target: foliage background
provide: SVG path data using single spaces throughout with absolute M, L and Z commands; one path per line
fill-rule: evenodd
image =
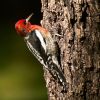
M 39 24 L 39 23 L 42 18 L 42 13 L 40 12 L 41 6 L 41 1 L 39 0 L 8 0 L 4 0 L 0 2 L 0 100 L 46 100 L 47 98 L 46 90 L 45 86 L 45 82 L 43 78 L 43 71 L 41 66 L 39 63 L 33 56 L 29 51 L 26 46 L 22 38 L 17 35 L 14 27 L 15 23 L 20 19 L 25 18 L 33 12 L 34 14 L 33 18 L 31 19 L 32 23 Z

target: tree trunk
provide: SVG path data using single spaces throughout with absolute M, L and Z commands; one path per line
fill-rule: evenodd
M 50 100 L 100 100 L 100 12 L 100 1 L 98 0 L 41 0 L 42 4 L 43 19 L 41 22 L 42 26 L 49 30 L 53 37 L 57 42 L 59 46 L 60 50 L 60 54 L 61 66 L 63 70 L 63 73 L 66 79 L 67 85 L 68 88 L 67 93 L 61 92 L 61 89 L 57 83 L 46 69 L 44 69 L 44 76 L 46 81 L 46 85 L 48 89 L 48 95 Z

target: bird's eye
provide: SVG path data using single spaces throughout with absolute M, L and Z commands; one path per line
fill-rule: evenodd
M 24 33 L 27 31 L 23 28 L 22 31 Z
M 24 25 L 26 25 L 26 21 L 24 21 Z
M 24 24 L 26 24 L 26 21 L 24 21 Z

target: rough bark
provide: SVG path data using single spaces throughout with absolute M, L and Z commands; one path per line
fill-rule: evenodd
M 57 42 L 59 46 L 61 52 L 60 54 L 61 66 L 63 70 L 64 75 L 68 84 L 68 89 L 67 93 L 61 93 L 61 89 L 57 83 L 52 77 L 47 70 L 44 69 L 44 75 L 46 82 L 46 83 L 48 90 L 48 95 L 50 100 L 100 100 L 100 14 L 99 16 L 100 8 L 100 1 L 98 0 L 41 0 L 42 4 L 43 19 L 41 22 L 42 26 L 49 30 L 53 37 Z M 58 34 L 62 36 L 54 35 Z

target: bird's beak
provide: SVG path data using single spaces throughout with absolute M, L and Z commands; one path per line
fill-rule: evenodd
M 26 19 L 26 23 L 28 23 L 28 22 L 31 18 L 33 14 L 33 13 L 29 15 Z

